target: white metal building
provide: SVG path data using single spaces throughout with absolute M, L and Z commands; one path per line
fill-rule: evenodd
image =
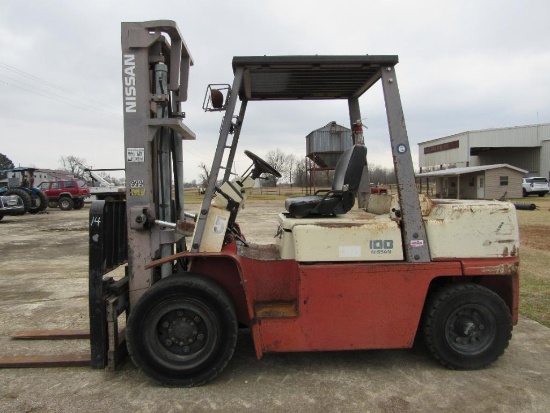
M 542 124 L 465 132 L 419 143 L 419 163 L 422 173 L 454 168 L 507 164 L 527 171 L 526 176 L 540 176 L 550 178 L 550 123 Z

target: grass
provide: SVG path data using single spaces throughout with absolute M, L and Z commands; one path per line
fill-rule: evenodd
M 546 326 L 550 327 L 550 244 L 546 236 L 535 238 L 523 238 L 528 237 L 526 229 L 531 228 L 543 229 L 550 233 L 550 196 L 541 197 L 529 197 L 515 200 L 511 202 L 520 202 L 533 203 L 537 205 L 537 209 L 533 211 L 517 211 L 520 229 L 523 233 L 520 242 L 520 256 L 521 260 L 520 269 L 520 305 L 519 310 L 521 314 Z M 529 247 L 524 245 L 529 242 Z
M 550 280 L 541 279 L 534 277 L 527 276 L 523 272 L 520 281 L 520 314 L 538 322 L 546 327 L 550 327 Z

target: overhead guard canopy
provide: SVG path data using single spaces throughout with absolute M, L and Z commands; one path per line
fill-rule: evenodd
M 233 69 L 235 73 L 239 67 L 244 69 L 244 78 L 239 91 L 239 97 L 243 100 L 297 100 L 344 99 L 357 98 L 361 95 L 380 79 L 380 67 L 393 66 L 398 63 L 398 56 L 392 55 L 330 56 L 315 55 L 311 56 L 249 56 L 245 57 L 237 56 L 233 58 Z

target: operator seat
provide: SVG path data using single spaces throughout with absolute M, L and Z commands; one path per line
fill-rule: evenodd
M 290 216 L 301 218 L 313 215 L 317 216 L 322 215 L 330 215 L 345 214 L 353 207 L 360 182 L 364 166 L 366 165 L 366 158 L 367 150 L 364 145 L 354 145 L 343 152 L 336 166 L 331 190 L 327 191 L 318 191 L 313 195 L 286 199 L 285 203 L 285 207 Z

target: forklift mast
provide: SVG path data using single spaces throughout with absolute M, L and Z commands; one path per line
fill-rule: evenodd
M 185 241 L 181 235 L 176 235 L 175 229 L 156 224 L 155 221 L 171 222 L 184 221 L 183 198 L 183 166 L 182 139 L 193 140 L 196 135 L 181 121 L 185 116 L 180 105 L 187 100 L 189 70 L 194 62 L 175 22 L 163 20 L 138 23 L 122 23 L 122 70 L 124 110 L 124 130 L 126 177 L 126 208 L 128 231 L 128 266 L 130 277 L 130 303 L 134 303 L 153 282 L 153 270 L 144 267 L 151 260 L 172 255 L 176 250 L 185 250 Z M 173 273 L 172 264 L 164 264 L 160 271 L 160 276 L 165 277 Z

